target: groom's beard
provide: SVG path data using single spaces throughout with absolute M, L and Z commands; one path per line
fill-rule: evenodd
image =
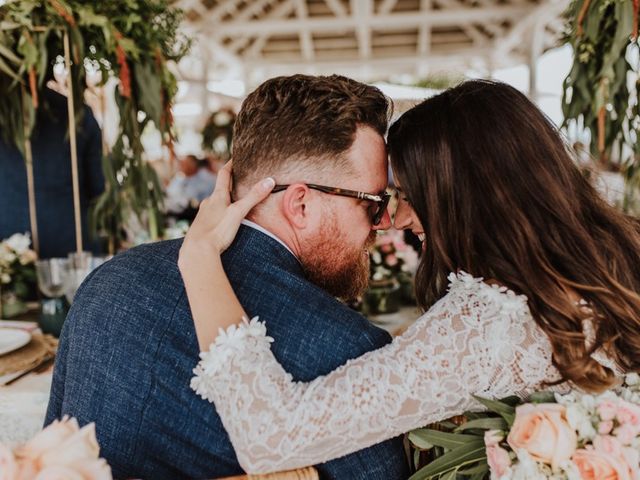
M 340 233 L 333 222 L 323 230 L 324 234 L 308 242 L 301 256 L 301 262 L 308 280 L 317 285 L 333 296 L 349 301 L 355 299 L 366 291 L 369 279 L 369 257 L 368 250 L 375 242 L 376 232 L 372 231 L 365 244 L 359 247 L 350 247 L 344 236 Z

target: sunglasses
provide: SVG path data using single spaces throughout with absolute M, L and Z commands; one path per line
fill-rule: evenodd
M 391 196 L 389 193 L 385 192 L 378 194 L 374 194 L 340 188 L 306 183 L 308 188 L 332 195 L 355 198 L 371 202 L 377 207 L 371 210 L 371 220 L 373 225 L 379 225 L 385 212 Z M 291 185 L 276 185 L 273 189 L 271 193 L 277 193 L 285 190 Z

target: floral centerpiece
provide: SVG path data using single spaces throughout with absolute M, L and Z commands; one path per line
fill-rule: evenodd
M 24 312 L 26 308 L 24 301 L 35 298 L 37 284 L 35 266 L 37 255 L 31 248 L 31 240 L 28 233 L 22 234 L 17 233 L 0 242 L 0 316 L 7 318 L 12 317 Z
M 397 310 L 401 301 L 409 303 L 414 302 L 413 291 L 413 276 L 417 267 L 418 259 L 417 253 L 403 241 L 403 231 L 390 230 L 378 234 L 376 241 L 370 252 L 370 287 L 365 297 L 370 313 L 390 313 Z
M 444 479 L 467 478 L 499 480 L 547 480 L 610 479 L 631 480 L 640 478 L 640 376 L 632 374 L 627 377 L 624 385 L 597 396 L 575 391 L 564 394 L 541 392 L 533 395 L 528 403 L 523 403 L 514 397 L 499 401 L 477 399 L 489 409 L 488 413 L 466 413 L 460 426 L 448 421 L 409 433 L 409 439 L 415 450 L 414 461 L 418 463 L 424 451 L 431 455 L 430 462 L 412 476 L 412 480 L 437 478 Z
M 65 416 L 61 421 L 55 421 L 39 433 L 24 445 L 12 449 L 0 443 L 0 480 L 54 479 L 77 480 L 112 480 L 111 468 L 104 459 L 99 458 L 99 448 L 95 433 L 95 425 L 92 423 L 80 428 L 76 420 Z

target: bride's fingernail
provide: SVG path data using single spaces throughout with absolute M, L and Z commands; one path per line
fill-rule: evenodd
M 275 185 L 275 181 L 273 178 L 269 177 L 262 181 L 262 187 L 266 190 L 273 188 Z

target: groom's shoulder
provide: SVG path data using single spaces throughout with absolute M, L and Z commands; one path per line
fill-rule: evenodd
M 135 277 L 158 274 L 160 272 L 169 273 L 177 270 L 177 260 L 179 251 L 182 244 L 182 239 L 178 239 L 145 244 L 132 248 L 115 256 L 110 260 L 97 269 L 94 276 L 103 279 L 112 275 L 124 274 Z
M 170 240 L 137 246 L 115 256 L 93 271 L 87 278 L 78 291 L 76 300 L 97 295 L 103 302 L 113 301 L 119 298 L 128 298 L 127 303 L 133 307 L 136 296 L 149 298 L 168 295 L 173 296 L 182 292 L 182 282 L 177 266 L 177 259 L 182 240 Z

